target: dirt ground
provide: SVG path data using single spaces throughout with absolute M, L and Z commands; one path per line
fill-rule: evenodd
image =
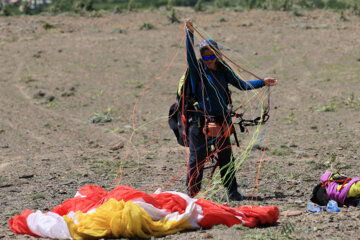
M 109 190 L 120 183 L 151 193 L 161 186 L 165 190 L 185 191 L 185 170 L 186 156 L 184 149 L 177 145 L 166 119 L 169 106 L 174 101 L 177 82 L 184 68 L 182 24 L 168 24 L 167 13 L 159 11 L 90 17 L 68 16 L 29 16 L 0 18 L 0 239 L 24 239 L 32 237 L 14 235 L 8 228 L 8 218 L 25 209 L 48 211 L 65 200 L 74 196 L 77 190 L 87 184 L 96 184 Z M 234 50 L 235 60 L 263 76 L 272 76 L 279 79 L 279 84 L 271 90 L 271 121 L 266 127 L 269 132 L 267 150 L 262 162 L 258 193 L 256 201 L 247 200 L 242 203 L 230 203 L 233 207 L 242 204 L 276 205 L 282 213 L 276 226 L 251 229 L 237 226 L 230 228 L 219 226 L 206 230 L 184 232 L 160 238 L 162 239 L 359 239 L 360 213 L 359 208 L 342 208 L 340 213 L 335 214 L 324 211 L 317 214 L 306 212 L 306 204 L 321 175 L 331 167 L 350 177 L 360 176 L 360 18 L 345 13 L 346 21 L 342 20 L 339 13 L 328 11 L 307 11 L 296 17 L 289 12 L 253 11 L 236 12 L 196 13 L 187 8 L 178 10 L 179 19 L 191 18 L 214 39 Z M 236 174 L 243 194 L 250 196 L 251 192 L 243 181 L 253 184 L 258 164 L 255 157 L 255 166 L 242 169 Z M 88 121 L 95 112 L 112 112 L 112 122 L 94 124 Z M 137 130 L 128 148 L 132 125 L 132 113 L 135 105 L 135 126 Z M 139 30 L 144 23 L 150 23 L 156 28 L 148 30 Z M 121 172 L 121 179 L 117 178 L 120 162 L 127 157 Z M 242 92 L 233 93 L 233 99 L 241 99 Z M 330 166 L 329 159 L 336 154 L 335 162 Z M 153 82 L 148 91 L 142 91 Z

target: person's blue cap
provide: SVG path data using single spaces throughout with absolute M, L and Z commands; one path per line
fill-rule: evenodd
M 199 50 L 200 52 L 203 48 L 207 47 L 211 47 L 210 46 L 216 49 L 219 49 L 217 43 L 213 40 L 209 38 L 207 39 L 202 41 L 199 46 Z

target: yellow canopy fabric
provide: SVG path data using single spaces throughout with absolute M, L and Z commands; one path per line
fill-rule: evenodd
M 165 218 L 164 218 L 159 221 L 153 221 L 148 213 L 135 203 L 130 201 L 124 202 L 123 200 L 119 201 L 111 199 L 99 207 L 92 213 L 83 213 L 79 211 L 75 213 L 74 221 L 71 217 L 64 216 L 64 218 L 67 223 L 72 238 L 77 239 L 86 239 L 120 237 L 136 237 L 149 238 L 152 236 L 158 236 L 176 233 L 176 232 L 193 228 L 189 221 L 185 218 L 178 221 L 171 221 Z

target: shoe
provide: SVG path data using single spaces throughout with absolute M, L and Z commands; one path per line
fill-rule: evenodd
M 197 194 L 196 192 L 189 190 L 187 190 L 186 193 L 190 198 L 194 198 Z
M 233 201 L 242 201 L 244 200 L 244 196 L 239 193 L 238 191 L 235 191 L 229 194 L 229 199 Z

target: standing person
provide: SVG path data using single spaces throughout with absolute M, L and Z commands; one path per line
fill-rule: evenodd
M 218 119 L 222 119 L 227 125 L 231 124 L 231 119 L 228 108 L 229 99 L 228 88 L 229 83 L 240 90 L 249 90 L 266 86 L 272 86 L 277 84 L 277 80 L 273 78 L 267 78 L 246 82 L 239 78 L 234 72 L 231 67 L 219 59 L 221 55 L 217 43 L 210 38 L 201 42 L 199 48 L 201 59 L 197 60 L 194 49 L 194 29 L 190 21 L 186 21 L 186 41 L 187 61 L 190 77 L 192 93 L 197 101 L 197 105 L 198 111 L 192 113 L 189 119 L 189 127 L 188 129 L 190 153 L 186 181 L 188 195 L 192 197 L 196 195 L 200 190 L 204 163 L 208 156 L 207 137 L 203 132 L 204 116 L 213 116 Z M 232 154 L 231 145 L 229 136 L 222 136 L 213 141 L 215 149 L 217 150 L 219 167 L 222 182 L 227 191 L 230 200 L 242 201 L 243 197 L 237 190 L 238 187 L 235 176 L 234 160 Z

